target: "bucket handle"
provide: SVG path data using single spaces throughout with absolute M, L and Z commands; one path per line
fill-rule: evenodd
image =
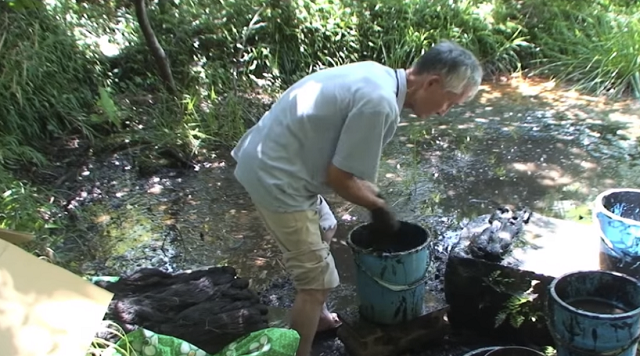
M 425 274 L 426 275 L 419 280 L 408 285 L 399 285 L 391 284 L 378 278 L 374 276 L 361 266 L 359 262 L 354 261 L 357 267 L 363 272 L 377 283 L 383 287 L 395 292 L 400 292 L 408 290 L 413 289 L 422 284 L 426 283 L 429 276 L 426 272 Z

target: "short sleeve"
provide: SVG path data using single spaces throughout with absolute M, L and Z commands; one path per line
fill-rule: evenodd
M 332 162 L 336 167 L 352 174 L 358 178 L 364 180 L 371 182 L 375 182 L 386 134 L 385 134 L 389 125 L 389 113 L 382 110 L 355 110 L 348 116 L 342 129 L 335 153 Z

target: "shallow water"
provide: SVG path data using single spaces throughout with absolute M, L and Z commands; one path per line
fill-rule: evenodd
M 442 304 L 442 275 L 447 253 L 463 224 L 477 216 L 491 212 L 495 204 L 525 204 L 538 213 L 586 222 L 590 221 L 589 204 L 599 192 L 611 187 L 634 187 L 639 185 L 640 169 L 633 163 L 638 154 L 636 143 L 640 128 L 638 104 L 608 102 L 549 87 L 546 83 L 515 81 L 510 83 L 485 85 L 473 101 L 441 117 L 420 121 L 405 115 L 393 141 L 385 150 L 378 183 L 400 219 L 420 223 L 436 235 L 430 246 L 432 253 L 431 280 L 428 284 L 427 306 L 434 308 Z M 130 168 L 135 159 L 134 153 L 121 153 L 104 162 L 94 162 L 83 176 L 77 201 L 78 229 L 84 232 L 56 247 L 56 254 L 72 269 L 80 273 L 110 275 L 129 272 L 143 266 L 159 267 L 169 270 L 187 269 L 207 265 L 231 264 L 239 270 L 240 275 L 251 280 L 253 288 L 263 291 L 262 300 L 274 307 L 290 307 L 293 290 L 285 275 L 278 248 L 268 235 L 245 193 L 233 177 L 229 158 L 223 155 L 206 160 L 196 171 L 166 171 L 152 178 L 141 179 Z M 354 263 L 345 241 L 350 230 L 368 220 L 367 212 L 330 195 L 327 200 L 341 223 L 331 245 L 342 284 L 331 296 L 330 306 L 338 312 L 356 306 Z M 323 348 L 324 355 L 342 355 L 344 351 L 339 341 L 331 340 Z M 444 351 L 423 354 L 460 354 L 460 346 L 447 346 Z

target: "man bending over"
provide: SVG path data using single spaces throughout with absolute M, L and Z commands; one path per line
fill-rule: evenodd
M 472 53 L 451 42 L 442 42 L 429 49 L 408 69 L 394 69 L 372 61 L 355 63 L 318 71 L 303 78 L 288 89 L 254 127 L 247 131 L 231 154 L 237 162 L 235 176 L 247 191 L 271 234 L 283 252 L 283 261 L 292 278 L 297 292 L 291 314 L 291 327 L 299 333 L 300 341 L 297 356 L 309 356 L 315 332 L 337 327 L 340 322 L 326 309 L 327 294 L 340 283 L 329 245 L 323 238 L 327 234 L 319 227 L 322 199 L 319 195 L 334 192 L 346 200 L 369 210 L 378 231 L 393 233 L 398 224 L 384 200 L 378 196 L 374 185 L 383 148 L 394 135 L 403 107 L 423 119 L 434 114 L 443 115 L 453 106 L 464 102 L 474 96 L 480 85 L 482 74 L 481 66 Z

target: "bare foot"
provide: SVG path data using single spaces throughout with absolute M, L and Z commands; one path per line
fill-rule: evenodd
M 327 311 L 327 314 L 323 313 L 320 317 L 318 325 L 317 332 L 322 332 L 324 331 L 336 329 L 338 327 L 342 324 L 337 315 L 338 314 L 332 313 L 328 313 Z
M 343 324 L 339 319 L 336 313 L 330 313 L 327 308 L 325 303 L 322 311 L 320 316 L 316 333 L 335 329 Z M 285 319 L 286 320 L 286 324 L 291 325 L 291 318 L 290 311 L 287 311 Z

